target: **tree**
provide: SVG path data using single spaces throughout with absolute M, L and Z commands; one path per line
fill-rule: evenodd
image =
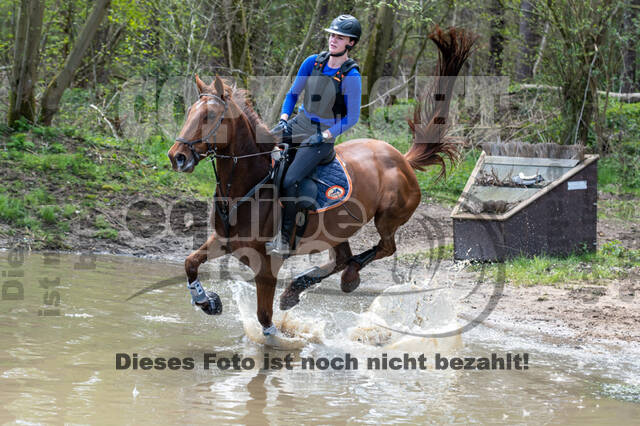
M 37 81 L 37 73 L 39 57 L 39 44 L 41 35 L 44 6 L 44 0 L 22 0 L 20 6 L 16 28 L 14 48 L 13 65 L 10 86 L 9 105 L 7 121 L 10 126 L 14 125 L 17 120 L 21 117 L 33 122 L 36 116 L 35 85 Z
M 522 0 L 520 4 L 519 31 L 521 45 L 517 55 L 516 69 L 516 73 L 515 77 L 517 81 L 522 81 L 533 77 L 533 70 L 536 52 L 537 47 L 540 41 L 540 36 L 536 28 L 540 22 L 533 11 L 532 1 L 527 0 Z
M 504 36 L 505 21 L 504 16 L 504 6 L 501 0 L 491 0 L 489 8 L 490 18 L 489 59 L 489 74 L 494 75 L 500 75 L 502 71 Z
M 621 91 L 625 93 L 633 92 L 638 89 L 638 84 L 636 78 L 636 60 L 637 38 L 637 28 L 638 10 L 640 7 L 640 0 L 629 0 L 624 15 L 624 31 L 626 39 L 626 44 L 623 57 L 623 63 L 624 65 Z
M 609 67 L 611 56 L 618 54 L 613 35 L 615 18 L 621 6 L 615 0 L 587 0 L 578 2 L 574 0 L 548 0 L 544 3 L 536 4 L 537 11 L 547 18 L 555 34 L 549 37 L 550 53 L 547 58 L 548 77 L 555 79 L 551 83 L 561 83 L 561 111 L 564 128 L 559 143 L 572 143 L 579 140 L 583 145 L 587 142 L 592 121 L 598 113 L 598 99 L 597 92 L 599 88 L 607 89 L 611 74 Z
M 367 86 L 363 90 L 362 104 L 366 106 L 369 102 L 369 95 L 375 82 L 383 75 L 383 71 L 387 56 L 387 52 L 391 45 L 393 32 L 394 14 L 394 10 L 391 4 L 384 2 L 377 6 L 378 8 L 373 26 L 370 33 L 366 56 L 363 67 L 363 74 L 367 79 Z M 369 111 L 368 107 L 362 108 L 362 115 L 368 118 Z
M 74 74 L 81 62 L 87 49 L 94 37 L 107 10 L 110 0 L 96 0 L 94 7 L 74 45 L 70 53 L 67 57 L 61 69 L 48 85 L 42 98 L 39 121 L 45 125 L 50 125 L 53 118 L 58 110 L 60 101 L 64 92 L 69 86 L 72 80 Z

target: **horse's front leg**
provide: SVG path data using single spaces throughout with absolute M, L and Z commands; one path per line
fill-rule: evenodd
M 263 334 L 266 336 L 276 334 L 276 329 L 272 322 L 274 296 L 277 282 L 277 278 L 269 274 L 267 275 L 259 275 L 255 277 L 257 296 L 257 318 L 263 328 Z
M 222 311 L 222 303 L 219 297 L 216 293 L 209 291 L 205 291 L 198 279 L 198 269 L 200 265 L 208 260 L 214 259 L 223 255 L 226 253 L 221 242 L 214 233 L 209 238 L 200 248 L 189 255 L 185 261 L 185 269 L 188 281 L 187 286 L 191 294 L 193 303 L 201 308 L 207 315 L 219 315 Z

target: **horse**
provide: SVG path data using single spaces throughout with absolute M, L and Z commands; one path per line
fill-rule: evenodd
M 359 271 L 372 261 L 390 256 L 396 251 L 395 234 L 398 228 L 409 220 L 420 203 L 421 191 L 414 171 L 433 165 L 441 166 L 440 176 L 446 176 L 446 159 L 454 164 L 459 156 L 458 144 L 447 132 L 446 120 L 455 79 L 471 51 L 476 37 L 467 31 L 455 28 L 444 30 L 437 28 L 428 37 L 438 46 L 439 54 L 437 68 L 438 74 L 434 81 L 431 96 L 426 96 L 414 109 L 413 120 L 407 119 L 414 139 L 409 150 L 405 155 L 386 142 L 373 139 L 355 139 L 336 145 L 335 150 L 351 177 L 352 193 L 347 201 L 335 208 L 309 215 L 304 233 L 295 252 L 296 256 L 330 249 L 330 261 L 293 279 L 281 295 L 279 308 L 286 310 L 296 305 L 302 292 L 331 275 L 341 271 L 341 290 L 346 293 L 354 291 L 360 284 Z M 272 322 L 273 305 L 278 273 L 284 259 L 266 254 L 264 244 L 276 234 L 278 212 L 277 189 L 270 185 L 273 157 L 279 141 L 268 129 L 253 108 L 245 90 L 234 87 L 216 75 L 214 82 L 207 85 L 196 74 L 195 81 L 200 97 L 189 109 L 183 126 L 168 154 L 173 171 L 191 173 L 201 160 L 210 158 L 216 178 L 216 191 L 211 219 L 214 231 L 203 245 L 185 259 L 185 269 L 193 301 L 207 314 L 214 315 L 222 312 L 222 304 L 217 294 L 203 289 L 198 279 L 198 267 L 208 260 L 231 254 L 252 270 L 256 286 L 257 302 L 257 318 L 266 337 L 278 332 Z M 354 257 L 348 239 L 373 218 L 379 237 L 379 243 Z

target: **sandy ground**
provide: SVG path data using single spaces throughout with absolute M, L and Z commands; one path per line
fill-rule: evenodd
M 492 301 L 496 301 L 486 321 L 503 328 L 524 328 L 551 336 L 563 336 L 563 343 L 574 345 L 593 340 L 630 341 L 640 342 L 640 267 L 635 267 L 624 280 L 601 283 L 569 283 L 563 288 L 544 286 L 523 287 L 506 284 L 495 299 L 490 298 L 496 287 L 496 277 L 487 277 L 478 285 L 480 273 L 471 271 L 459 262 L 432 257 L 412 264 L 407 255 L 452 243 L 452 223 L 449 217 L 450 208 L 434 203 L 422 202 L 414 215 L 397 233 L 398 257 L 379 260 L 367 266 L 362 272 L 362 283 L 358 291 L 379 291 L 398 282 L 398 277 L 409 279 L 431 279 L 431 283 L 452 283 L 459 294 L 469 294 L 460 301 L 460 317 L 469 320 L 478 317 Z M 117 241 L 94 238 L 89 219 L 74 226 L 68 237 L 68 244 L 78 252 L 121 254 L 164 259 L 183 260 L 194 247 L 194 238 L 183 238 L 166 231 L 168 227 L 148 226 L 144 214 L 123 213 L 124 209 L 94 211 L 105 216 L 112 226 L 121 231 Z M 617 219 L 598 220 L 598 243 L 619 239 L 628 248 L 640 248 L 640 225 L 634 222 Z M 373 223 L 368 223 L 351 241 L 353 252 L 358 253 L 372 247 L 379 239 Z M 173 208 L 173 213 L 166 209 L 171 200 L 158 200 L 157 205 L 146 205 L 147 209 L 165 208 L 166 224 L 170 223 L 173 217 L 182 217 L 197 206 L 191 201 Z M 173 226 L 178 235 L 203 233 L 204 219 Z M 135 238 L 123 229 L 133 229 L 136 235 L 152 236 L 152 238 Z M 12 243 L 0 240 L 0 246 L 7 247 Z M 300 266 L 293 259 L 294 270 Z M 339 279 L 337 276 L 329 278 L 337 283 Z M 203 239 L 199 237 L 195 238 L 197 244 Z

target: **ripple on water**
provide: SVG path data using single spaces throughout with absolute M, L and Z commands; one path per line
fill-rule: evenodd
M 175 315 L 143 315 L 143 319 L 148 321 L 166 323 L 174 323 L 179 324 L 183 322 L 179 316 Z
M 619 383 L 607 383 L 601 385 L 600 395 L 615 399 L 629 402 L 640 403 L 640 385 L 629 384 Z

